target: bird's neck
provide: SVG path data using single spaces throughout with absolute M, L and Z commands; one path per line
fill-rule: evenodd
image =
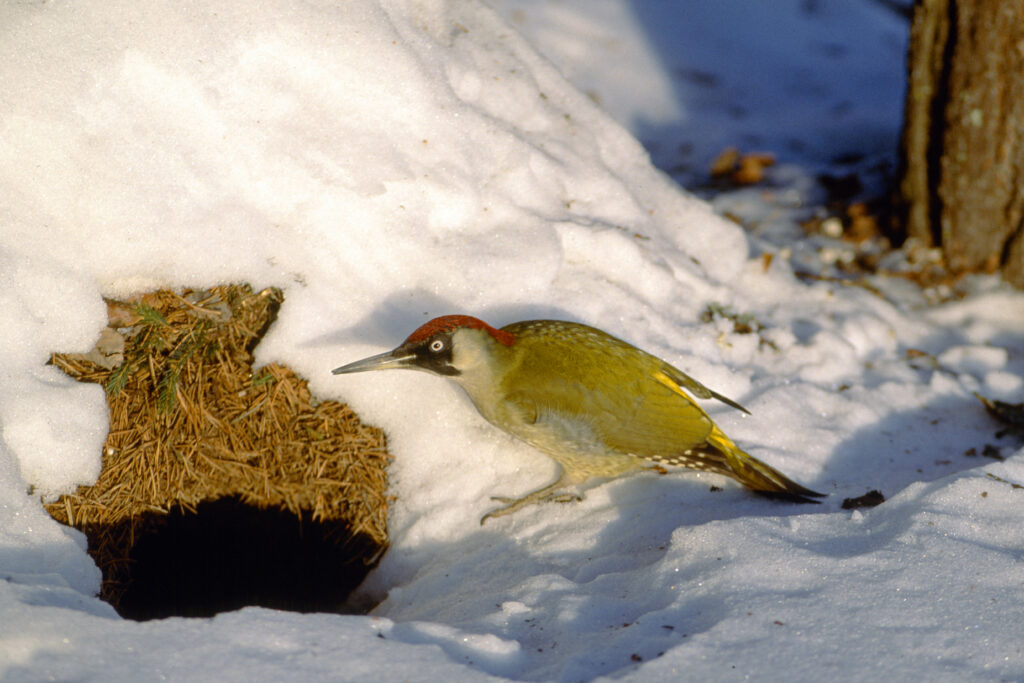
M 464 389 L 480 413 L 488 420 L 494 422 L 497 417 L 497 411 L 502 399 L 502 381 L 514 354 L 512 349 L 496 342 L 485 331 L 469 329 L 457 331 L 454 343 L 455 355 L 452 363 L 460 369 L 460 374 L 451 378 Z

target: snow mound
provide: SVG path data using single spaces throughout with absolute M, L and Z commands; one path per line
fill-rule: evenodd
M 135 3 L 116 1 L 0 7 L 0 222 L 3 339 L 0 376 L 0 676 L 14 680 L 73 677 L 80 680 L 350 678 L 579 680 L 604 676 L 658 679 L 758 677 L 816 680 L 823 676 L 1022 679 L 1024 663 L 1018 636 L 1024 454 L 1008 440 L 996 443 L 1001 463 L 978 457 L 997 429 L 972 393 L 1019 401 L 1024 326 L 1020 296 L 983 277 L 969 299 L 929 311 L 907 296 L 795 280 L 786 258 L 752 258 L 745 234 L 655 171 L 641 145 L 480 2 L 357 0 L 341 3 Z M 392 547 L 363 593 L 384 601 L 372 616 L 301 615 L 250 608 L 207 620 L 122 621 L 93 596 L 101 579 L 79 536 L 47 518 L 39 502 L 95 478 L 106 424 L 102 389 L 73 383 L 45 363 L 52 351 L 87 351 L 106 322 L 102 298 L 155 288 L 237 282 L 283 288 L 286 304 L 256 357 L 295 368 L 319 396 L 344 400 L 387 431 L 394 455 Z M 473 313 L 496 325 L 538 316 L 592 323 L 653 352 L 751 409 L 751 417 L 708 405 L 725 432 L 756 456 L 831 497 L 814 509 L 759 500 L 718 476 L 643 474 L 597 487 L 579 505 L 541 505 L 479 527 L 492 495 L 526 492 L 554 475 L 551 462 L 486 424 L 452 386 L 414 372 L 334 377 L 331 367 L 392 347 L 427 318 L 451 312 Z M 841 501 L 874 488 L 890 499 L 878 509 L 843 511 Z M 741 330 L 729 310 L 757 322 Z

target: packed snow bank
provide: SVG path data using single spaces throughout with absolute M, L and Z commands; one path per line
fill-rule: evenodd
M 605 675 L 674 679 L 680 674 L 820 678 L 822 665 L 840 674 L 1024 677 L 1018 637 L 1021 532 L 1022 454 L 1001 440 L 1004 462 L 977 469 L 981 449 L 995 428 L 970 392 L 1019 401 L 1024 325 L 1020 296 L 983 279 L 969 300 L 928 312 L 904 294 L 888 299 L 862 289 L 798 283 L 783 257 L 751 260 L 744 234 L 654 171 L 637 141 L 567 82 L 489 9 L 475 2 L 359 2 L 295 5 L 280 0 L 255 5 L 104 2 L 0 8 L 0 207 L 5 351 L 0 360 L 0 672 L 10 679 L 64 678 L 126 680 L 153 675 L 224 680 L 291 677 L 584 679 Z M 371 617 L 304 616 L 251 608 L 212 619 L 127 623 L 92 596 L 100 582 L 79 535 L 49 521 L 38 501 L 95 478 L 106 418 L 102 391 L 75 384 L 44 364 L 51 351 L 85 351 L 104 325 L 103 295 L 241 280 L 285 289 L 285 305 L 257 357 L 296 368 L 320 396 L 343 399 L 387 431 L 394 455 L 392 547 L 363 593 L 385 601 Z M 528 491 L 554 474 L 548 460 L 487 425 L 458 392 L 440 379 L 409 372 L 335 378 L 330 368 L 392 346 L 428 317 L 469 312 L 496 324 L 545 315 L 592 323 L 662 356 L 753 411 L 749 419 L 714 404 L 707 408 L 739 445 L 831 498 L 813 509 L 757 499 L 719 477 L 694 474 L 642 475 L 596 487 L 580 505 L 538 506 L 479 528 L 491 496 Z M 876 510 L 845 512 L 839 502 L 878 487 L 892 500 Z M 757 324 L 740 330 L 727 311 L 749 314 Z
M 10 270 L 12 296 L 30 298 L 6 309 L 29 327 L 5 362 L 16 363 L 14 376 L 43 375 L 61 391 L 27 390 L 16 385 L 5 440 L 29 482 L 49 496 L 96 477 L 102 414 L 99 388 L 78 386 L 42 365 L 51 351 L 85 351 L 102 325 L 102 295 L 119 295 L 148 288 L 243 280 L 285 288 L 288 304 L 260 352 L 261 361 L 283 360 L 311 379 L 314 390 L 347 396 L 369 419 L 422 424 L 429 406 L 393 400 L 408 378 L 374 376 L 341 383 L 324 371 L 352 352 L 391 343 L 431 314 L 465 309 L 493 319 L 547 315 L 640 322 L 630 291 L 661 304 L 663 321 L 692 316 L 692 308 L 739 271 L 745 256 L 743 235 L 700 203 L 678 192 L 646 162 L 646 153 L 632 138 L 566 83 L 488 10 L 472 3 L 445 9 L 414 5 L 386 9 L 370 3 L 338 7 L 242 9 L 82 5 L 45 11 L 9 8 L 8 72 L 12 73 L 3 182 L 10 198 L 4 242 L 19 253 L 31 278 Z M 25 415 L 60 415 L 60 426 L 42 434 Z M 625 289 L 625 297 L 593 297 L 593 281 Z M 405 436 L 389 429 L 400 451 Z

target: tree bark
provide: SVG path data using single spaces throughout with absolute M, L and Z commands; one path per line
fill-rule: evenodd
M 924 244 L 941 246 L 951 271 L 1002 269 L 1007 280 L 1024 288 L 1024 0 L 916 0 L 911 31 L 908 86 L 902 146 L 902 194 L 906 235 Z

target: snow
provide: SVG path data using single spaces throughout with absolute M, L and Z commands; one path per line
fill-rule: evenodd
M 807 200 L 799 176 L 852 151 L 890 161 L 897 130 L 904 23 L 876 2 L 687 3 L 502 3 L 502 15 L 476 2 L 358 0 L 342 3 L 88 2 L 4 5 L 0 10 L 0 377 L 0 679 L 13 680 L 515 679 L 519 680 L 842 679 L 1024 679 L 1022 585 L 1024 449 L 999 430 L 972 393 L 1019 403 L 1024 375 L 1024 296 L 985 276 L 971 279 L 966 298 L 937 305 L 901 282 L 872 281 L 880 291 L 796 279 L 805 257 L 772 241 L 793 228 L 793 217 L 749 192 L 720 198 L 784 226 L 772 237 L 746 234 L 651 166 L 640 136 L 662 166 L 698 167 L 724 144 L 756 145 L 786 153 L 794 207 Z M 107 423 L 102 388 L 73 382 L 45 363 L 51 351 L 87 352 L 106 323 L 102 296 L 235 281 L 284 288 L 285 303 L 256 360 L 284 362 L 304 376 L 317 396 L 344 400 L 388 433 L 392 453 L 391 548 L 361 590 L 363 599 L 383 600 L 370 615 L 298 614 L 253 607 L 207 619 L 123 620 L 95 596 L 101 581 L 80 533 L 58 526 L 39 503 L 95 479 Z M 426 319 L 450 312 L 472 313 L 496 325 L 539 316 L 591 323 L 655 353 L 752 410 L 750 417 L 708 402 L 721 428 L 750 453 L 829 496 L 821 506 L 794 506 L 756 498 L 721 477 L 705 474 L 639 475 L 596 486 L 579 504 L 537 506 L 478 526 L 492 496 L 527 492 L 553 477 L 551 462 L 485 423 L 454 386 L 419 372 L 332 376 L 333 367 L 392 347 Z M 701 320 L 709 305 L 752 315 L 762 330 L 741 335 L 723 315 Z M 844 511 L 839 504 L 874 488 L 887 496 L 880 507 Z M 1005 460 L 966 456 L 996 444 Z M 691 142 L 682 160 L 668 147 Z
M 727 146 L 772 151 L 784 161 L 798 159 L 805 168 L 819 169 L 840 159 L 867 165 L 890 159 L 898 140 L 904 79 L 902 71 L 908 28 L 883 1 L 783 0 L 761 3 L 746 0 L 690 1 L 682 9 L 678 3 L 653 0 L 632 3 L 619 0 L 501 0 L 507 17 L 580 88 L 627 126 L 648 146 L 657 165 L 691 182 L 707 170 L 710 160 Z

